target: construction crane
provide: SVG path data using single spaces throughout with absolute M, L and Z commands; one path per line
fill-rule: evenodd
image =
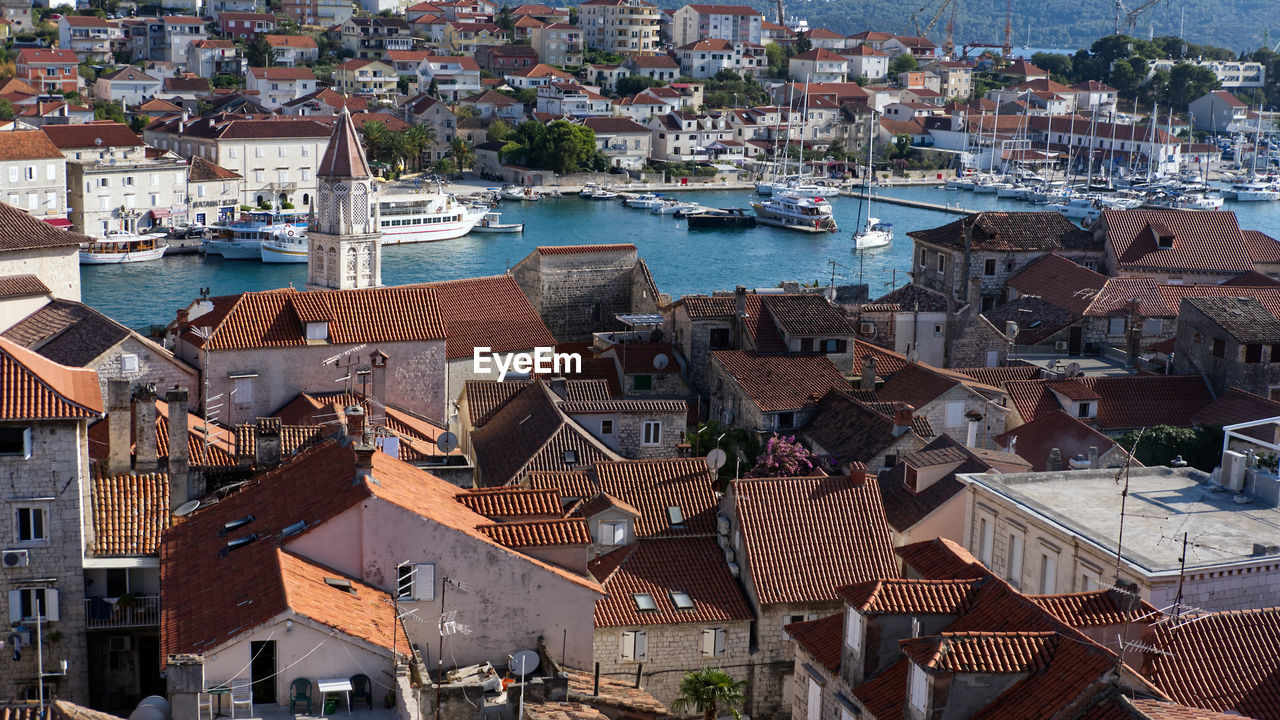
M 783 0 L 777 0 L 776 7 L 777 5 L 777 19 L 776 21 L 778 25 L 785 26 L 786 24 L 785 20 L 786 20 L 784 11 Z
M 1005 57 L 1008 58 L 1012 56 L 1012 35 L 1011 6 L 1012 0 L 1007 0 L 1006 11 L 1006 23 L 1004 31 L 1003 44 L 1002 49 Z
M 1157 4 L 1162 0 L 1142 0 L 1137 7 L 1130 9 L 1123 4 L 1122 0 L 1115 0 L 1114 29 L 1115 34 L 1121 34 L 1121 14 L 1123 13 L 1127 33 L 1132 35 L 1136 28 L 1136 23 L 1140 15 Z M 1168 0 L 1164 0 L 1167 4 Z
M 952 0 L 951 5 L 951 15 L 945 29 L 945 38 L 943 44 L 943 48 L 944 56 L 950 59 L 954 59 L 955 47 L 954 37 L 955 23 L 958 5 L 959 0 Z
M 944 0 L 938 8 L 922 32 L 918 22 L 919 14 L 926 10 L 928 6 L 924 6 L 911 14 L 910 18 L 913 28 L 915 37 L 925 37 L 934 28 L 941 16 L 948 6 L 953 4 L 956 0 Z

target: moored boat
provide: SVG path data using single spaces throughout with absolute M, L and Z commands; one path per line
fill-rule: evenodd
M 685 216 L 690 228 L 746 228 L 755 227 L 757 218 L 747 213 L 745 209 L 739 208 L 710 208 L 687 214 Z
M 382 234 L 381 245 L 387 245 L 424 242 L 453 239 L 468 234 L 487 212 L 487 208 L 474 208 L 447 194 L 395 196 L 379 200 L 380 230 Z
M 832 214 L 832 207 L 823 197 L 804 197 L 791 192 L 785 192 L 752 204 L 757 220 L 760 223 L 797 231 L 814 233 L 825 232 L 835 232 L 838 228 Z
M 122 231 L 110 231 L 105 238 L 82 245 L 79 252 L 79 263 L 83 265 L 131 263 L 161 259 L 169 247 L 167 243 L 160 242 L 164 236 L 157 234 L 139 235 Z
M 261 261 L 265 263 L 282 264 L 298 264 L 307 262 L 309 245 L 307 238 L 298 232 L 292 235 L 277 233 L 269 237 L 263 239 L 259 248 Z
M 523 232 L 524 226 L 524 222 L 516 223 L 501 223 L 501 213 L 497 212 L 487 212 L 476 225 L 473 226 L 472 232 L 487 233 L 519 233 Z

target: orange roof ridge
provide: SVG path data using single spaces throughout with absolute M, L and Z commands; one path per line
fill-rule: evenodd
M 0 419 L 32 419 L 91 418 L 104 416 L 104 406 L 97 371 L 92 369 L 67 367 L 56 363 L 5 338 L 0 337 L 0 367 L 4 380 L 0 402 Z M 15 367 L 6 367 L 11 361 Z

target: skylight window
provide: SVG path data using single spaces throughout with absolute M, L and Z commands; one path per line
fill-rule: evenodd
M 291 537 L 303 531 L 306 527 L 305 521 L 299 521 L 282 529 L 280 535 L 283 538 Z
M 684 526 L 684 517 L 681 509 L 677 506 L 669 506 L 667 510 L 670 526 L 677 528 Z
M 651 594 L 647 593 L 634 593 L 633 598 L 638 611 L 654 611 L 657 609 L 655 601 Z
M 225 534 L 229 532 L 245 526 L 254 521 L 255 517 L 252 513 L 243 517 L 225 523 L 221 534 Z
M 355 594 L 350 580 L 341 578 L 325 577 L 324 582 L 331 587 L 350 593 Z
M 678 610 L 684 610 L 693 609 L 694 604 L 690 596 L 687 592 L 679 590 L 673 590 L 670 594 L 673 603 Z

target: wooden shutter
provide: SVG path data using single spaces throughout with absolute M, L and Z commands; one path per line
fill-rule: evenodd
M 9 618 L 11 623 L 20 623 L 23 619 L 21 609 L 21 590 L 10 590 L 8 594 L 9 612 Z
M 45 610 L 44 619 L 48 621 L 57 621 L 60 619 L 59 610 L 59 594 L 58 590 L 51 588 L 44 589 Z
M 714 630 L 714 655 L 718 656 L 724 654 L 726 642 L 726 631 L 722 628 L 718 628 Z
M 647 655 L 647 639 L 645 631 L 636 631 L 635 636 L 635 659 L 640 660 L 646 659 Z
M 397 597 L 401 599 L 414 599 L 415 591 L 416 566 L 410 563 L 406 563 L 401 565 L 397 566 Z
M 635 639 L 636 633 L 633 631 L 623 631 L 621 641 L 621 654 L 623 659 L 630 660 L 635 660 Z
M 701 634 L 700 650 L 703 655 L 713 655 L 715 651 L 715 635 L 716 631 L 713 629 L 704 629 Z
M 435 576 L 435 566 L 431 563 L 416 564 L 414 576 L 414 599 L 421 601 L 434 601 Z

